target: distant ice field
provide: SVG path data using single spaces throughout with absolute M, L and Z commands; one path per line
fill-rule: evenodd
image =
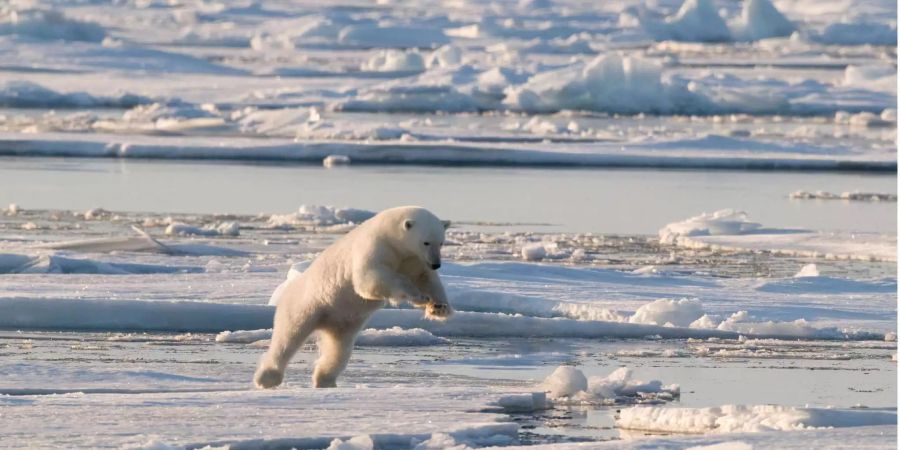
M 896 3 L 887 1 L 828 2 L 676 0 L 649 3 L 625 0 L 596 5 L 573 1 L 424 1 L 410 3 L 201 1 L 178 2 L 13 2 L 0 13 L 0 155 L 292 161 L 316 163 L 333 154 L 351 158 L 351 163 L 514 166 L 575 166 L 896 171 Z

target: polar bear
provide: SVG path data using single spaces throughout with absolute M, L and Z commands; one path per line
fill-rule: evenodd
M 335 387 L 337 378 L 348 362 L 356 336 L 371 315 L 388 302 L 396 305 L 405 302 L 424 309 L 426 318 L 440 320 L 446 319 L 453 313 L 436 270 L 441 266 L 440 252 L 449 222 L 441 221 L 425 208 L 409 206 L 385 210 L 366 221 L 331 245 L 300 275 L 286 282 L 276 308 L 273 333 L 269 348 L 260 361 L 254 380 L 258 388 L 271 388 L 281 384 L 287 363 L 312 332 L 319 331 L 318 345 L 320 353 L 313 375 L 313 387 Z

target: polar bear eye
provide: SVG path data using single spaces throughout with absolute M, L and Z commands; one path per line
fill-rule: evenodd
M 424 242 L 425 247 L 426 246 L 430 246 L 430 242 Z

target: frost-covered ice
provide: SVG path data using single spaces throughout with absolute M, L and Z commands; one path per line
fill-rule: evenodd
M 318 163 L 330 155 L 348 156 L 358 162 L 394 162 L 490 164 L 857 169 L 896 169 L 896 4 L 884 1 L 816 2 L 687 0 L 652 3 L 622 0 L 598 6 L 574 2 L 439 2 L 425 0 L 360 9 L 355 3 L 278 2 L 272 5 L 241 2 L 78 4 L 39 1 L 9 4 L 0 11 L 0 52 L 9 63 L 0 66 L 0 104 L 8 109 L 0 118 L 0 154 L 23 155 L 294 160 Z
M 193 235 L 206 236 L 235 236 L 239 235 L 239 226 L 233 222 L 225 222 L 215 225 L 208 226 L 203 228 L 189 225 L 182 223 L 176 222 L 168 225 L 165 231 L 165 235 L 174 235 L 189 236 Z
M 897 246 L 896 235 L 847 232 L 819 232 L 810 230 L 791 228 L 766 228 L 749 220 L 746 212 L 725 209 L 692 217 L 683 221 L 669 224 L 659 231 L 660 242 L 664 244 L 677 245 L 692 248 L 710 248 L 724 250 L 763 251 L 787 255 L 821 257 L 829 259 L 851 259 L 893 261 L 897 261 Z
M 622 410 L 619 414 L 617 425 L 624 428 L 660 432 L 691 433 L 732 433 L 800 430 L 821 428 L 887 425 L 897 425 L 897 414 L 895 410 L 835 409 L 791 407 L 771 405 L 726 405 L 720 407 L 700 408 L 649 407 L 639 406 Z
M 897 202 L 897 195 L 892 193 L 858 192 L 852 192 L 834 193 L 822 191 L 808 192 L 803 190 L 792 192 L 789 197 L 793 199 L 810 200 L 834 200 L 857 201 L 878 201 Z
M 623 367 L 617 369 L 607 376 L 596 376 L 586 377 L 582 371 L 574 367 L 568 366 L 560 366 L 543 381 L 539 387 L 547 392 L 550 398 L 559 403 L 564 403 L 625 402 L 671 400 L 680 396 L 680 388 L 676 384 L 664 385 L 659 380 L 643 381 L 634 379 L 631 369 Z
M 296 213 L 284 214 L 274 214 L 269 217 L 268 226 L 275 228 L 294 228 L 308 226 L 355 225 L 361 223 L 375 215 L 374 212 L 350 208 L 339 208 L 331 206 L 309 205 L 302 205 Z
M 16 425 L 0 429 L 0 442 L 36 447 L 457 448 L 542 443 L 578 437 L 625 440 L 556 444 L 556 448 L 678 448 L 716 446 L 773 448 L 892 447 L 896 438 L 896 236 L 825 226 L 801 230 L 760 211 L 718 211 L 669 224 L 659 236 L 556 232 L 553 212 L 510 232 L 474 213 L 449 232 L 442 275 L 458 315 L 444 323 L 425 321 L 417 309 L 384 309 L 362 331 L 341 388 L 327 392 L 306 389 L 315 345 L 300 349 L 283 388 L 268 392 L 249 389 L 284 278 L 298 275 L 325 246 L 385 205 L 368 191 L 348 200 L 325 194 L 329 184 L 284 183 L 285 204 L 240 214 L 193 214 L 185 201 L 172 202 L 171 211 L 144 212 L 139 198 L 121 212 L 97 198 L 73 211 L 45 210 L 28 194 L 0 212 L 0 353 L 0 408 Z M 896 1 L 687 0 L 587 2 L 565 0 L 356 2 L 266 1 L 58 2 L 14 1 L 0 8 L 0 156 L 51 156 L 296 162 L 342 169 L 321 172 L 334 179 L 373 164 L 580 166 L 896 171 Z M 805 183 L 778 187 L 779 200 L 798 188 L 792 207 L 894 208 L 897 194 L 883 187 Z M 622 417 L 656 431 L 705 435 L 648 437 L 614 422 L 615 403 L 655 403 L 659 408 L 625 409 Z M 689 211 L 667 204 L 654 226 L 737 203 L 697 201 Z M 602 210 L 609 201 L 632 201 L 637 193 L 621 188 L 617 196 L 580 200 L 577 208 Z M 162 198 L 201 198 L 207 185 L 172 192 L 162 181 L 151 180 Z M 228 201 L 259 192 L 219 189 L 215 193 Z M 447 194 L 471 201 L 465 184 Z
M 420 328 L 406 329 L 396 326 L 386 329 L 375 329 L 369 328 L 362 330 L 356 339 L 355 344 L 361 346 L 386 346 L 407 347 L 449 344 L 449 340 L 434 335 L 426 330 Z M 262 329 L 260 330 L 249 330 L 223 331 L 215 337 L 216 342 L 225 343 L 251 343 L 271 339 L 272 329 Z

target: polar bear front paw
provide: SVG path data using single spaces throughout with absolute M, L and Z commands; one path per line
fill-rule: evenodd
M 425 313 L 425 318 L 431 320 L 436 320 L 441 321 L 445 320 L 453 314 L 453 309 L 449 304 L 445 303 L 431 303 L 427 305 Z
M 433 303 L 432 299 L 428 295 L 422 294 L 414 294 L 405 296 L 405 300 L 417 308 L 426 308 Z

